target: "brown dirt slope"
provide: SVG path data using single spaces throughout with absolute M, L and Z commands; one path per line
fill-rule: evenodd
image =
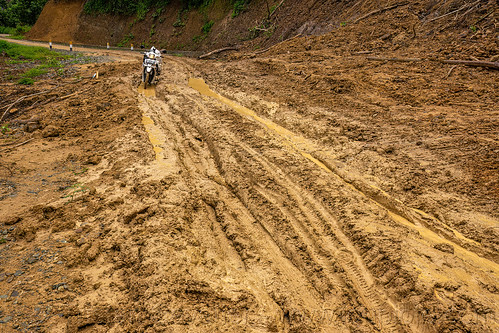
M 241 14 L 233 18 L 231 1 L 216 0 L 211 2 L 209 6 L 200 10 L 183 11 L 179 1 L 172 1 L 158 16 L 153 9 L 146 16 L 144 20 L 138 20 L 134 17 L 110 15 L 87 15 L 82 11 L 84 0 L 66 0 L 60 1 L 50 0 L 29 35 L 32 39 L 57 41 L 66 43 L 70 40 L 85 44 L 105 45 L 107 41 L 114 45 L 129 39 L 129 43 L 161 46 L 162 48 L 191 50 L 196 49 L 205 50 L 244 44 L 253 49 L 262 48 L 276 43 L 300 33 L 304 35 L 318 35 L 343 29 L 352 30 L 358 43 L 362 43 L 366 38 L 374 36 L 391 41 L 395 38 L 394 29 L 397 28 L 398 40 L 401 32 L 408 36 L 426 39 L 442 38 L 450 33 L 453 37 L 481 33 L 481 29 L 497 30 L 493 23 L 497 20 L 497 2 L 492 0 L 475 2 L 464 0 L 442 1 L 346 1 L 288 0 L 283 2 L 268 0 L 270 8 L 278 6 L 268 19 L 267 0 L 253 0 Z M 202 25 L 211 20 L 215 22 L 211 30 L 207 35 L 202 33 Z M 357 31 L 358 24 L 371 26 L 367 31 Z M 370 12 L 375 14 L 366 17 Z

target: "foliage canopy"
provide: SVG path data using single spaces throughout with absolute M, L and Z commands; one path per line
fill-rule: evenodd
M 34 25 L 47 1 L 48 0 L 13 0 L 9 1 L 5 0 L 0 0 L 0 26 L 9 27 L 13 27 L 27 25 Z

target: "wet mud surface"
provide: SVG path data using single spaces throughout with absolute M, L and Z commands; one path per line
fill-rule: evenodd
M 100 80 L 88 79 L 58 87 L 39 101 L 40 107 L 31 109 L 34 99 L 19 105 L 7 118 L 17 132 L 1 137 L 0 184 L 0 255 L 0 330 L 56 332 L 418 332 L 453 331 L 491 332 L 498 330 L 497 179 L 497 72 L 457 67 L 451 80 L 433 78 L 447 75 L 448 69 L 432 64 L 371 63 L 363 57 L 346 57 L 334 50 L 315 52 L 312 38 L 309 50 L 301 40 L 286 46 L 292 53 L 276 51 L 259 56 L 236 55 L 229 61 L 203 61 L 167 56 L 160 83 L 145 90 L 139 87 L 138 63 L 114 64 L 82 69 L 82 78 L 100 69 Z M 24 91 L 13 85 L 2 85 L 6 102 L 45 89 L 43 82 Z M 38 127 L 29 132 L 22 121 L 37 116 Z

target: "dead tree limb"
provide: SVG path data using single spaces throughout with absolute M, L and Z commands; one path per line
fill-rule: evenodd
M 301 36 L 302 35 L 301 33 L 294 36 L 282 41 L 267 48 L 266 49 L 255 52 L 254 51 L 254 55 L 255 55 L 267 52 L 269 50 L 281 44 L 294 39 Z
M 483 67 L 495 69 L 499 69 L 499 62 L 480 61 L 462 60 L 441 60 L 442 63 L 450 64 L 463 65 L 475 67 Z
M 458 65 L 453 65 L 455 66 L 452 66 L 450 70 L 449 70 L 447 74 L 444 78 L 444 79 L 448 79 L 451 74 L 457 66 Z
M 0 122 L 1 122 L 9 110 L 16 104 L 29 97 L 33 97 L 34 96 L 43 94 L 55 89 L 54 87 L 53 89 L 51 89 L 36 93 L 29 95 L 23 96 L 18 99 L 7 107 L 7 108 L 3 114 L 0 118 Z
M 428 61 L 436 61 L 441 63 L 459 65 L 463 65 L 475 67 L 483 67 L 495 69 L 499 69 L 499 62 L 484 61 L 472 60 L 441 60 L 433 59 L 411 58 L 400 58 L 378 57 L 368 57 L 365 59 L 372 61 L 379 61 L 402 62 L 418 62 L 427 60 Z
M 91 87 L 81 91 L 77 91 L 68 95 L 63 96 L 58 98 L 59 100 L 63 100 L 74 96 L 85 92 L 93 88 L 94 87 Z
M 423 60 L 424 59 L 418 58 L 397 58 L 379 57 L 367 57 L 367 60 L 376 61 L 382 61 L 401 62 L 419 62 Z
M 455 10 L 437 17 L 432 19 L 428 21 L 429 23 L 437 20 L 448 16 L 458 12 L 471 6 L 473 6 L 480 2 L 480 0 L 479 0 L 474 3 L 470 4 L 468 3 L 459 8 Z
M 282 0 L 274 9 L 270 14 L 268 17 L 270 19 L 277 11 L 283 4 L 285 1 L 286 0 Z
M 203 59 L 211 56 L 212 55 L 220 53 L 225 51 L 232 50 L 237 50 L 240 48 L 237 46 L 233 47 L 227 47 L 211 51 L 211 52 L 204 54 L 198 57 L 199 59 Z
M 374 51 L 366 50 L 368 51 L 363 51 L 353 52 L 352 55 L 357 55 L 372 54 L 373 52 Z
M 370 12 L 362 16 L 354 21 L 353 23 L 357 23 L 366 18 L 374 15 L 388 11 L 399 7 L 404 6 L 409 4 L 410 3 L 406 1 L 406 2 L 397 3 L 397 4 L 376 10 Z
M 1 152 L 5 152 L 5 151 L 13 149 L 23 145 L 35 139 L 33 138 L 31 138 L 27 140 L 14 146 L 6 148 L 1 151 L 0 150 L 0 154 Z
M 495 12 L 493 9 L 492 11 L 485 15 L 479 19 L 474 23 L 473 22 L 473 26 L 475 26 L 482 21 L 488 17 Z

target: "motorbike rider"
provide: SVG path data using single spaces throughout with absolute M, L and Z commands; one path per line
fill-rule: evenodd
M 150 52 L 155 54 L 155 59 L 157 60 L 156 65 L 157 76 L 158 75 L 160 75 L 161 69 L 161 64 L 162 66 L 161 59 L 161 54 L 159 50 L 158 50 L 153 46 L 152 45 Z
M 159 50 L 157 50 L 153 45 L 150 50 L 148 52 L 144 53 L 143 59 L 143 63 L 151 54 L 154 54 L 154 57 L 156 61 L 156 71 L 157 75 L 160 75 L 162 64 L 161 58 L 161 54 Z

